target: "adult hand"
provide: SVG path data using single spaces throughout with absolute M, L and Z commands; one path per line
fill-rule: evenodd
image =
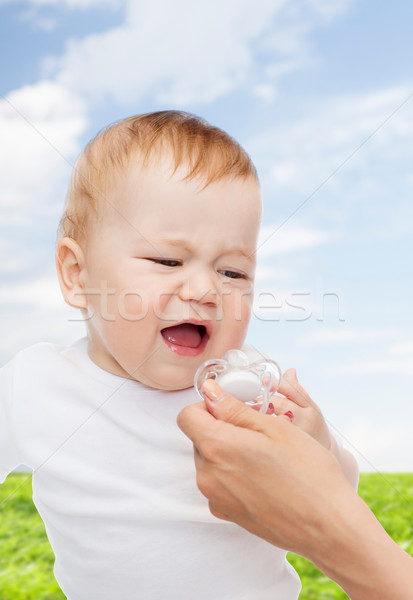
M 276 418 L 261 414 L 224 393 L 215 382 L 209 381 L 204 385 L 204 391 L 208 393 L 207 407 L 202 403 L 187 407 L 178 416 L 178 425 L 194 443 L 198 485 L 201 491 L 209 500 L 211 512 L 217 517 L 233 521 L 278 546 L 307 556 L 311 547 L 320 542 L 320 529 L 317 524 L 322 520 L 328 504 L 352 492 L 336 461 L 330 452 L 305 433 L 291 423 L 289 418 L 281 416 Z M 219 402 L 213 402 L 214 397 L 225 397 Z M 291 496 L 295 497 L 295 503 L 291 504 Z
M 345 478 L 334 456 L 306 433 L 293 425 L 287 417 L 272 417 L 260 414 L 223 392 L 215 382 L 209 381 L 203 386 L 207 395 L 206 402 L 186 407 L 178 416 L 178 424 L 194 444 L 198 487 L 209 500 L 211 512 L 217 517 L 233 521 L 253 533 L 280 547 L 296 552 L 310 559 L 327 575 L 341 585 L 353 600 L 391 600 L 408 600 L 413 588 L 413 560 L 389 538 L 368 508 L 357 495 Z

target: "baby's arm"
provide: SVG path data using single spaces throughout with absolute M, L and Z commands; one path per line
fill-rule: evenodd
M 305 390 L 299 383 L 297 378 L 295 369 L 289 369 L 284 374 L 280 385 L 278 391 L 283 396 L 277 395 L 273 396 L 272 401 L 275 413 L 278 415 L 291 411 L 293 415 L 293 423 L 310 435 L 326 448 L 331 451 L 337 460 L 345 476 L 352 486 L 356 489 L 358 482 L 358 468 L 357 463 L 352 454 L 342 447 L 331 434 L 320 409 Z

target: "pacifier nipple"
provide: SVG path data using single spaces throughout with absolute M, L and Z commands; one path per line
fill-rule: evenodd
M 226 352 L 223 357 L 224 360 L 228 361 L 231 367 L 246 367 L 249 363 L 248 356 L 242 351 L 237 349 L 233 349 Z

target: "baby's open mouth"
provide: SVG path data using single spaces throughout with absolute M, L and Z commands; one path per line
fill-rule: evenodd
M 207 331 L 205 326 L 187 322 L 162 329 L 161 332 L 164 340 L 169 348 L 173 351 L 179 354 L 190 355 L 195 356 L 203 352 L 209 338 Z
M 166 328 L 161 331 L 162 336 L 171 343 L 192 348 L 197 348 L 201 344 L 203 339 L 206 334 L 206 330 L 205 326 L 188 323 L 181 323 L 181 324 Z

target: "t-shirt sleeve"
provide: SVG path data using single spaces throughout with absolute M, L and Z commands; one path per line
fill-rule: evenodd
M 21 463 L 18 456 L 15 432 L 13 396 L 13 387 L 14 361 L 12 361 L 0 369 L 0 483 L 3 483 L 9 473 Z

